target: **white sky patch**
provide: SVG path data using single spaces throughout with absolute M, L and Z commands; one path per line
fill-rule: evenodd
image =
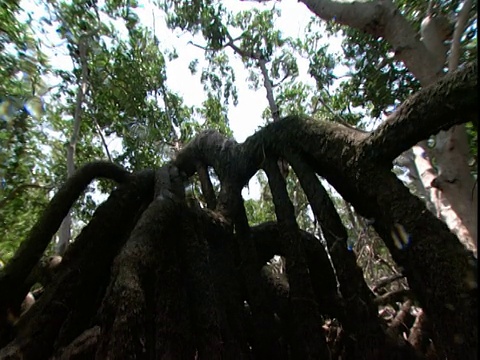
M 186 104 L 190 106 L 200 106 L 207 97 L 200 82 L 200 71 L 195 75 L 191 75 L 188 65 L 193 59 L 198 59 L 198 70 L 206 66 L 204 51 L 188 43 L 192 42 L 200 44 L 205 43 L 201 35 L 193 36 L 187 32 L 183 32 L 179 30 L 173 31 L 167 28 L 163 11 L 149 2 L 144 2 L 134 10 L 138 15 L 142 24 L 154 32 L 160 42 L 162 49 L 176 50 L 178 58 L 167 63 L 167 86 L 173 91 L 182 96 Z M 268 105 L 265 89 L 254 90 L 249 88 L 247 79 L 249 72 L 244 66 L 239 56 L 235 56 L 232 51 L 228 51 L 232 67 L 235 72 L 238 95 L 238 106 L 229 105 L 229 123 L 235 138 L 238 142 L 242 142 L 263 125 L 262 113 Z M 305 28 L 313 14 L 302 4 L 294 0 L 284 0 L 280 2 L 270 2 L 262 3 L 235 1 L 224 3 L 225 7 L 233 13 L 254 8 L 261 9 L 270 9 L 274 7 L 281 10 L 281 16 L 276 19 L 276 25 L 285 36 L 301 38 L 305 32 Z M 48 45 L 43 49 L 49 57 L 52 65 L 58 69 L 71 70 L 73 65 L 67 50 L 61 45 L 62 41 L 52 26 L 49 30 L 44 26 L 43 31 L 47 31 L 42 39 Z M 43 7 L 31 1 L 22 1 L 23 9 L 37 19 L 48 16 Z M 302 58 L 298 58 L 299 74 L 299 81 L 312 84 L 313 79 L 307 74 L 308 62 Z M 332 41 L 329 45 L 332 51 L 340 51 L 340 39 Z M 54 86 L 59 81 L 50 76 L 45 79 Z M 121 31 L 123 25 L 116 28 Z M 112 22 L 110 18 L 104 20 Z
M 145 3 L 143 7 L 137 8 L 137 13 L 142 21 L 143 25 L 153 29 L 163 48 L 175 48 L 178 55 L 177 59 L 167 63 L 167 84 L 169 88 L 183 97 L 186 104 L 200 106 L 206 97 L 200 79 L 200 72 L 193 76 L 188 68 L 189 63 L 196 58 L 199 62 L 197 68 L 200 69 L 207 66 L 203 51 L 188 42 L 200 44 L 205 42 L 201 36 L 193 37 L 190 33 L 177 30 L 173 32 L 166 26 L 164 12 Z M 248 82 L 249 71 L 245 68 L 239 56 L 227 49 L 231 64 L 235 72 L 238 95 L 238 106 L 230 105 L 228 110 L 229 124 L 235 139 L 241 143 L 263 125 L 262 113 L 268 105 L 265 89 L 262 87 L 258 90 L 249 89 Z M 284 0 L 280 2 L 255 3 L 251 2 L 233 1 L 225 2 L 224 6 L 233 13 L 254 8 L 261 9 L 270 9 L 274 7 L 281 10 L 281 16 L 276 19 L 276 24 L 285 37 L 301 38 L 305 32 L 305 28 L 313 14 L 302 4 L 294 0 Z M 313 80 L 308 74 L 308 63 L 306 59 L 298 57 L 299 75 L 298 80 L 307 83 L 314 84 Z M 340 51 L 340 39 L 335 39 L 331 44 L 331 51 Z
M 203 50 L 188 43 L 204 44 L 204 39 L 199 35 L 194 37 L 190 33 L 177 30 L 173 31 L 167 28 L 163 11 L 154 6 L 149 2 L 143 2 L 135 11 L 139 17 L 142 25 L 153 31 L 159 40 L 162 50 L 175 50 L 179 57 L 166 63 L 168 88 L 182 96 L 186 105 L 193 106 L 200 106 L 207 97 L 200 82 L 200 70 L 196 75 L 192 75 L 188 67 L 192 60 L 198 59 L 197 70 L 207 66 Z M 262 113 L 268 106 L 265 89 L 261 87 L 257 90 L 250 89 L 248 81 L 249 71 L 244 66 L 239 56 L 234 55 L 233 50 L 227 49 L 235 73 L 238 96 L 238 106 L 230 105 L 228 110 L 229 124 L 236 140 L 242 142 L 260 128 L 264 124 Z M 300 38 L 305 35 L 305 27 L 313 15 L 304 5 L 295 0 L 284 0 L 280 2 L 270 2 L 262 3 L 235 1 L 224 2 L 224 6 L 229 10 L 235 13 L 243 10 L 258 9 L 270 9 L 274 7 L 281 10 L 281 16 L 276 19 L 276 27 L 282 32 L 285 37 Z M 56 23 L 49 27 L 37 22 L 36 32 L 45 43 L 43 50 L 49 57 L 51 63 L 54 68 L 70 71 L 73 66 L 72 60 L 68 53 L 63 41 L 56 32 Z M 43 7 L 34 1 L 24 1 L 22 2 L 23 10 L 35 19 L 48 16 Z M 298 81 L 314 85 L 314 81 L 308 74 L 308 60 L 297 56 L 299 71 Z M 247 198 L 259 198 L 260 186 L 254 175 L 242 194 Z M 112 152 L 121 152 L 121 141 L 117 139 L 109 139 L 109 147 Z M 341 51 L 340 38 L 329 38 L 330 51 Z M 52 86 L 58 84 L 60 80 L 48 75 L 45 80 Z M 346 69 L 340 69 L 337 73 L 343 73 Z M 116 27 L 121 33 L 123 26 Z M 106 22 L 113 20 L 106 17 Z M 26 20 L 25 13 L 21 19 Z

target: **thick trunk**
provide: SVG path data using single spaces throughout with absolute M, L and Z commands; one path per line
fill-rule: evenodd
M 395 52 L 396 59 L 403 62 L 406 66 L 424 86 L 431 84 L 441 76 L 441 71 L 445 64 L 447 47 L 443 43 L 445 34 L 430 27 L 421 39 L 391 1 L 348 2 L 327 0 L 301 0 L 314 14 L 327 21 L 333 21 L 362 31 L 378 38 L 382 37 L 389 42 Z M 438 170 L 438 182 L 444 184 L 427 192 L 430 198 L 428 202 L 435 206 L 435 213 L 446 222 L 449 227 L 462 241 L 468 249 L 476 250 L 477 226 L 477 205 L 472 196 L 475 182 L 468 165 L 469 153 L 465 151 L 468 145 L 464 130 L 460 128 L 437 134 L 435 151 L 433 152 Z M 449 71 L 455 70 L 458 63 L 459 47 L 459 40 L 464 28 L 472 2 L 466 0 L 457 21 L 449 64 Z M 420 174 L 424 174 L 421 179 L 425 189 L 431 188 L 433 166 L 426 172 L 428 159 L 416 156 L 415 162 Z M 430 148 L 421 145 L 426 152 L 430 154 Z M 427 17 L 424 21 L 426 25 L 431 18 Z
M 171 163 L 158 170 L 129 174 L 112 164 L 96 163 L 80 169 L 54 197 L 39 222 L 0 276 L 0 346 L 0 358 L 27 359 L 65 358 L 73 352 L 87 358 L 167 358 L 206 359 L 291 358 L 328 359 L 331 348 L 320 326 L 321 316 L 340 319 L 345 333 L 342 343 L 343 357 L 358 359 L 417 359 L 413 349 L 394 329 L 387 331 L 384 321 L 377 317 L 376 305 L 351 252 L 346 247 L 346 233 L 332 203 L 316 176 L 323 176 L 363 216 L 370 219 L 408 281 L 411 291 L 431 321 L 433 340 L 440 355 L 452 359 L 475 358 L 478 345 L 476 261 L 441 221 L 434 217 L 390 170 L 393 159 L 424 138 L 464 120 L 478 105 L 476 64 L 439 81 L 437 85 L 424 89 L 400 107 L 383 126 L 369 134 L 330 122 L 292 116 L 272 123 L 239 144 L 214 131 L 206 131 L 189 143 Z M 45 283 L 42 297 L 17 321 L 8 316 L 27 294 L 32 271 L 71 205 L 92 178 L 105 175 L 122 183 L 97 210 L 92 219 L 66 253 L 51 283 Z M 283 179 L 276 165 L 278 157 L 287 159 L 296 173 L 325 235 L 342 296 L 337 294 L 335 277 L 326 253 L 319 240 L 299 230 Z M 261 167 L 267 171 L 278 222 L 255 228 L 249 226 L 240 191 Z M 221 186 L 215 210 L 187 207 L 183 182 L 204 167 L 213 167 Z M 288 285 L 271 273 L 268 282 L 262 275 L 263 264 L 275 254 L 285 257 Z
M 239 146 L 221 139 L 214 140 L 219 144 L 213 145 L 211 136 L 199 137 L 185 148 L 175 162 L 189 174 L 196 171 L 191 158 L 202 161 L 215 168 L 217 174 L 224 173 L 220 150 L 227 152 L 229 157 L 241 156 L 252 160 L 237 162 L 237 183 L 242 184 L 256 171 L 255 164 L 263 164 L 266 156 L 273 154 L 287 159 L 291 153 L 306 154 L 309 163 L 317 174 L 325 177 L 364 217 L 375 220 L 374 226 L 387 245 L 398 265 L 404 268 L 412 288 L 434 323 L 436 339 L 446 345 L 445 352 L 455 358 L 465 354 L 465 348 L 475 352 L 477 327 L 472 319 L 476 318 L 476 297 L 472 295 L 474 271 L 473 260 L 450 231 L 430 214 L 418 199 L 411 194 L 389 170 L 393 159 L 424 138 L 435 132 L 460 123 L 476 111 L 476 64 L 471 66 L 425 89 L 407 101 L 387 121 L 384 125 L 370 135 L 338 125 L 290 118 L 278 123 L 273 123 Z M 211 152 L 202 151 L 207 144 L 213 147 Z M 451 308 L 456 311 L 445 311 L 445 303 Z M 460 333 L 463 342 L 455 342 Z

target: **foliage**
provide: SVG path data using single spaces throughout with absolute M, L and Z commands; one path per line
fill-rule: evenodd
M 0 85 L 2 124 L 0 128 L 0 141 L 4 150 L 0 154 L 5 197 L 20 185 L 34 185 L 21 188 L 29 194 L 29 200 L 35 194 L 45 201 L 48 197 L 48 190 L 55 190 L 66 178 L 65 145 L 72 133 L 72 120 L 75 114 L 77 90 L 84 79 L 87 84 L 82 116 L 80 141 L 76 149 L 77 163 L 81 164 L 98 158 L 108 158 L 133 170 L 162 164 L 202 129 L 216 129 L 230 136 L 228 108 L 238 104 L 237 88 L 238 84 L 232 60 L 239 57 L 250 74 L 247 82 L 250 88 L 264 93 L 268 81 L 272 87 L 274 101 L 280 115 L 307 114 L 322 119 L 345 122 L 362 128 L 372 126 L 368 119 L 379 121 L 408 96 L 419 89 L 419 84 L 401 63 L 395 60 L 391 49 L 384 39 L 376 39 L 350 28 L 342 28 L 332 23 L 325 25 L 315 17 L 306 25 L 304 38 L 290 38 L 277 29 L 276 20 L 283 15 L 278 8 L 267 3 L 253 6 L 248 10 L 233 12 L 227 4 L 211 1 L 163 1 L 160 6 L 166 15 L 166 23 L 171 28 L 189 32 L 192 36 L 191 46 L 203 47 L 205 56 L 200 69 L 198 58 L 191 61 L 190 72 L 198 73 L 206 95 L 199 107 L 187 106 L 180 95 L 168 88 L 167 73 L 168 62 L 176 57 L 175 50 L 169 54 L 152 30 L 142 24 L 138 2 L 107 1 L 102 4 L 86 1 L 59 2 L 51 1 L 40 5 L 48 10 L 42 19 L 34 19 L 25 11 L 19 21 L 21 5 L 14 1 L 3 1 L 1 15 L 1 43 L 0 69 L 2 81 Z M 48 97 L 42 96 L 48 91 L 42 76 L 46 71 L 46 55 L 38 49 L 50 46 L 70 57 L 72 65 L 51 68 L 50 73 L 57 83 L 49 89 Z M 95 188 L 90 188 L 74 210 L 76 221 L 86 222 L 99 200 L 91 194 L 108 190 L 110 185 L 100 181 Z M 427 6 L 424 2 L 399 1 L 394 2 L 417 30 Z M 462 44 L 466 50 L 461 61 L 476 58 L 476 19 L 471 19 Z M 476 150 L 477 128 L 469 125 L 468 130 L 472 153 L 472 172 L 476 174 Z M 450 15 L 458 10 L 460 2 L 440 1 L 434 10 Z M 79 49 L 81 42 L 87 45 L 88 77 L 83 79 Z M 343 54 L 332 54 L 326 43 L 341 34 Z M 41 44 L 46 29 L 59 35 L 59 44 Z M 251 200 L 252 217 L 264 218 L 262 204 Z M 264 119 L 269 121 L 274 117 L 270 106 L 264 110 Z M 301 61 L 307 61 L 307 74 L 299 73 Z M 18 217 L 18 210 L 9 213 L 8 225 Z M 41 177 L 48 172 L 51 180 L 47 185 Z M 37 34 L 28 29 L 37 21 Z M 265 61 L 267 73 L 261 68 L 259 60 Z M 197 34 L 201 35 L 204 43 L 199 45 Z M 15 233 L 10 238 L 25 237 Z M 19 205 L 26 200 L 18 196 Z M 308 222 L 308 215 L 304 214 L 303 219 Z
M 102 4 L 86 1 L 61 2 L 57 1 L 41 2 L 33 6 L 37 10 L 21 11 L 21 4 L 10 1 L 2 5 L 2 48 L 0 60 L 1 82 L 0 86 L 2 125 L 0 129 L 1 147 L 10 150 L 1 152 L 3 192 L 7 198 L 19 184 L 33 184 L 21 189 L 32 197 L 33 192 L 47 200 L 49 190 L 56 191 L 58 184 L 65 181 L 67 173 L 65 151 L 68 140 L 72 137 L 74 119 L 80 118 L 79 140 L 74 151 L 77 165 L 96 159 L 107 158 L 132 170 L 161 165 L 197 133 L 203 129 L 214 128 L 229 136 L 227 105 L 231 99 L 236 104 L 236 90 L 233 85 L 234 75 L 227 58 L 212 53 L 211 68 L 203 70 L 206 95 L 201 107 L 186 106 L 181 96 L 170 90 L 167 84 L 167 63 L 175 58 L 175 52 L 168 54 L 152 31 L 141 24 L 136 2 L 108 1 Z M 95 187 L 90 187 L 73 209 L 75 233 L 79 230 L 79 224 L 87 222 L 104 192 L 109 191 L 111 185 L 101 180 Z M 4 236 L 4 243 L 14 249 L 32 223 L 26 222 L 22 232 L 12 231 L 24 221 L 13 222 L 19 217 L 13 209 L 20 209 L 25 200 L 21 195 L 14 200 L 19 203 L 14 207 L 11 199 L 4 200 L 11 208 L 2 210 L 4 229 L 10 229 L 10 236 Z M 41 47 L 50 57 L 59 54 L 64 61 L 55 63 L 48 70 L 49 94 L 45 97 L 38 97 L 47 91 L 41 76 L 46 73 L 46 55 L 39 51 Z M 49 172 L 49 184 L 29 178 L 34 166 L 35 174 Z M 45 14 L 39 18 L 32 18 L 31 11 Z M 37 209 L 32 207 L 32 215 L 25 218 L 34 219 Z M 17 180 L 13 182 L 10 178 L 14 172 Z M 205 16 L 215 16 L 209 9 Z M 19 12 L 27 21 L 19 20 Z M 84 98 L 78 97 L 81 90 Z
M 76 135 L 75 124 L 79 124 L 78 140 L 74 148 L 76 168 L 97 159 L 106 159 L 136 173 L 144 168 L 157 168 L 179 155 L 198 133 L 205 129 L 213 129 L 230 138 L 229 108 L 239 105 L 238 88 L 243 83 L 269 100 L 262 116 L 267 123 L 285 116 L 309 115 L 321 125 L 324 120 L 349 124 L 359 128 L 373 128 L 421 87 L 419 83 L 402 63 L 395 58 L 395 52 L 385 40 L 331 23 L 326 25 L 315 18 L 305 25 L 305 34 L 298 38 L 288 36 L 276 25 L 282 14 L 275 4 L 256 4 L 247 10 L 233 11 L 229 2 L 164 0 L 159 6 L 147 4 L 157 12 L 160 8 L 170 30 L 188 32 L 189 46 L 203 49 L 203 59 L 190 59 L 189 69 L 192 75 L 197 75 L 205 93 L 194 107 L 172 88 L 167 75 L 169 63 L 178 57 L 175 45 L 172 50 L 155 29 L 145 25 L 143 3 L 135 1 L 48 0 L 35 4 L 43 15 L 36 19 L 15 0 L 0 0 L 0 267 L 10 258 L 51 197 L 67 179 L 66 150 Z M 421 272 L 423 264 L 417 261 L 434 253 L 438 248 L 430 248 L 435 239 L 426 241 L 428 254 L 415 253 L 415 261 L 405 259 L 392 244 L 390 228 L 404 225 L 388 223 L 394 219 L 382 213 L 377 214 L 388 226 L 377 226 L 389 248 L 367 222 L 354 213 L 338 194 L 330 191 L 330 196 L 348 232 L 348 240 L 319 225 L 296 174 L 282 166 L 282 158 L 278 164 L 294 207 L 293 217 L 300 228 L 312 233 L 326 233 L 324 239 L 332 258 L 349 259 L 352 273 L 358 272 L 363 285 L 362 272 L 355 266 L 355 259 L 362 269 L 367 285 L 374 289 L 377 279 L 400 273 L 391 256 Z M 112 182 L 101 180 L 87 186 L 72 208 L 73 231 L 76 236 L 91 219 L 99 204 L 112 187 Z M 244 204 L 250 226 L 275 220 L 274 196 L 264 172 L 258 171 L 259 199 L 247 199 Z M 399 9 L 417 31 L 426 11 L 427 2 L 395 0 Z M 460 61 L 464 63 L 477 58 L 477 18 L 471 18 L 462 40 L 463 53 Z M 477 123 L 467 125 L 472 157 L 472 174 L 477 174 Z M 367 206 L 380 206 L 371 198 L 388 203 L 389 199 L 366 195 L 375 192 L 373 171 L 370 179 L 364 180 L 361 196 L 369 199 Z M 438 1 L 434 10 L 450 16 L 458 12 L 460 1 Z M 205 209 L 206 203 L 195 178 L 190 189 L 191 200 Z M 341 237 L 352 251 L 339 257 L 337 241 Z M 179 221 L 184 237 L 192 226 L 180 215 L 170 222 Z M 328 41 L 342 39 L 341 53 L 332 53 Z M 235 62 L 240 63 L 248 73 L 248 79 L 238 79 Z M 338 271 L 335 283 L 348 273 L 338 261 L 334 266 Z M 360 187 L 352 175 L 345 180 L 355 193 Z M 217 194 L 221 186 L 219 178 L 209 169 Z M 60 52 L 64 61 L 48 65 L 47 58 L 53 58 Z M 193 267 L 201 256 L 196 255 L 183 261 Z M 110 260 L 103 259 L 108 269 L 117 253 L 111 249 Z M 288 146 L 287 133 L 274 147 Z M 347 301 L 358 297 L 343 289 Z M 240 237 L 243 224 L 235 223 L 235 230 Z M 244 273 L 241 287 L 251 285 Z M 381 174 L 388 180 L 392 172 L 388 169 Z M 370 319 L 378 320 L 376 306 Z M 131 202 L 143 209 L 138 197 Z M 394 168 L 398 176 L 405 175 L 402 169 Z M 349 145 L 339 150 L 336 154 L 347 152 Z M 418 281 L 412 283 L 421 294 Z M 439 310 L 437 316 L 451 316 Z M 386 288 L 396 291 L 397 283 Z M 433 256 L 432 264 L 442 263 Z M 452 272 L 446 275 L 454 277 L 460 273 Z M 137 212 L 129 221 L 137 221 Z M 333 269 L 328 261 L 327 272 Z M 116 240 L 122 241 L 124 232 Z M 148 251 L 141 260 L 148 259 Z M 407 287 L 404 280 L 399 287 Z
M 42 129 L 43 97 L 46 89 L 41 77 L 46 69 L 46 57 L 39 49 L 38 42 L 32 35 L 29 18 L 24 22 L 18 19 L 20 7 L 17 1 L 2 1 L 0 8 L 0 240 L 0 265 L 11 256 L 22 238 L 24 238 L 46 203 L 49 186 L 47 179 L 48 168 L 43 165 L 46 159 L 42 146 L 45 142 L 46 136 Z

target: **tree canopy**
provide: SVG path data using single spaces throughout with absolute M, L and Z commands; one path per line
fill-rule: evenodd
M 469 2 L 347 2 L 302 0 L 313 15 L 297 38 L 276 26 L 285 16 L 273 2 L 244 3 L 238 10 L 216 1 L 166 1 L 149 5 L 154 25 L 146 25 L 142 2 L 47 1 L 31 5 L 44 15 L 36 18 L 24 3 L 4 0 L 0 15 L 0 210 L 0 358 L 38 358 L 280 359 L 472 359 L 477 357 L 476 152 L 478 107 L 475 3 Z M 236 141 L 230 125 L 232 106 L 242 107 L 240 95 L 246 85 L 264 98 L 263 126 L 242 142 Z M 203 88 L 202 99 L 186 99 L 171 80 L 171 65 L 185 53 L 161 38 L 157 28 L 177 35 L 199 58 L 188 58 L 188 70 Z M 329 41 L 342 41 L 341 53 L 331 53 Z M 244 194 L 255 178 L 254 197 Z M 248 75 L 244 83 L 237 78 L 240 71 Z

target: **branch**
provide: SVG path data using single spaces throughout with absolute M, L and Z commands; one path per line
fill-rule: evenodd
M 264 86 L 266 90 L 268 103 L 269 103 L 270 110 L 272 114 L 273 121 L 280 121 L 280 112 L 274 97 L 273 90 L 272 82 L 269 77 L 268 70 L 266 66 L 266 62 L 263 58 L 257 60 L 262 73 L 264 80 Z
M 200 181 L 202 192 L 207 204 L 207 208 L 212 209 L 212 210 L 216 208 L 217 202 L 215 193 L 214 188 L 209 176 L 207 166 L 201 163 L 197 163 L 197 171 Z
M 414 295 L 412 291 L 408 289 L 401 289 L 399 290 L 393 291 L 385 294 L 376 298 L 375 298 L 374 302 L 378 305 L 386 305 L 395 302 L 404 301 L 402 300 L 413 298 Z
M 188 41 L 187 45 L 188 44 L 193 45 L 193 46 L 201 49 L 205 51 L 216 51 L 212 48 L 209 48 L 195 43 L 191 41 Z
M 377 292 L 379 288 L 381 288 L 389 284 L 394 281 L 399 280 L 404 278 L 404 275 L 402 274 L 395 274 L 391 276 L 390 277 L 382 278 L 376 283 L 372 290 L 373 292 Z
M 435 81 L 438 76 L 432 69 L 430 65 L 433 61 L 432 57 L 418 37 L 416 31 L 400 12 L 398 8 L 393 4 L 391 0 L 383 1 L 379 0 L 362 2 L 358 1 L 310 0 L 300 0 L 315 14 L 322 19 L 328 22 L 335 22 L 361 31 L 372 35 L 376 38 L 384 38 L 393 48 L 397 59 L 404 62 L 407 67 L 423 85 L 427 85 Z
M 113 163 L 113 161 L 111 155 L 109 151 L 108 146 L 105 139 L 102 131 L 96 119 L 94 118 L 93 117 L 94 124 L 97 131 L 100 137 L 106 153 L 109 162 Z
M 277 82 L 278 83 L 272 84 L 272 88 L 274 88 L 280 85 L 292 74 L 290 74 L 290 70 L 288 67 L 287 70 L 282 79 Z
M 61 223 L 73 204 L 91 181 L 96 178 L 105 178 L 113 180 L 119 183 L 127 181 L 130 174 L 122 168 L 112 163 L 100 162 L 95 162 L 86 165 L 81 168 L 71 177 L 67 181 L 63 187 L 56 193 L 27 237 L 21 244 L 14 256 L 0 272 L 0 292 L 3 296 L 8 293 L 11 298 L 11 293 L 16 284 L 23 284 L 28 276 L 39 260 Z M 0 312 L 1 312 L 11 299 L 5 297 L 0 300 Z M 20 300 L 26 295 L 24 293 Z
M 448 62 L 448 67 L 449 73 L 457 69 L 460 55 L 461 37 L 465 29 L 469 14 L 473 4 L 473 0 L 465 0 L 462 8 L 459 13 L 454 32 Z
M 230 42 L 226 43 L 225 47 L 229 47 L 242 57 L 249 58 L 256 60 L 259 60 L 263 57 L 259 54 L 254 54 L 256 53 L 246 51 L 240 48 L 236 45 L 233 43 L 238 39 L 233 39 L 231 35 L 228 32 L 226 35 Z
M 474 63 L 441 79 L 438 83 L 423 89 L 405 101 L 396 112 L 391 115 L 383 125 L 369 135 L 336 123 L 315 120 L 304 117 L 290 116 L 278 122 L 274 122 L 250 137 L 241 145 L 217 132 L 212 130 L 201 133 L 178 154 L 174 163 L 189 176 L 196 172 L 196 162 L 200 161 L 209 166 L 213 166 L 221 181 L 233 163 L 227 164 L 221 159 L 238 157 L 234 172 L 238 177 L 235 181 L 243 186 L 260 167 L 265 158 L 265 148 L 272 148 L 280 157 L 288 158 L 286 151 L 294 149 L 310 153 L 310 158 L 318 162 L 319 169 L 315 168 L 319 175 L 328 177 L 333 176 L 332 169 L 349 164 L 352 158 L 360 156 L 359 160 L 378 161 L 384 164 L 389 164 L 400 154 L 420 141 L 439 131 L 460 123 L 468 121 L 468 116 L 477 113 L 478 94 L 476 90 L 477 84 L 477 65 Z M 371 218 L 372 214 L 364 213 L 361 215 Z
M 364 141 L 362 156 L 386 163 L 390 163 L 401 154 L 422 140 L 426 139 L 442 130 L 446 130 L 454 125 L 466 122 L 478 114 L 477 69 L 477 63 L 471 63 L 463 68 L 446 76 L 436 83 L 424 88 L 408 99 L 376 130 Z

